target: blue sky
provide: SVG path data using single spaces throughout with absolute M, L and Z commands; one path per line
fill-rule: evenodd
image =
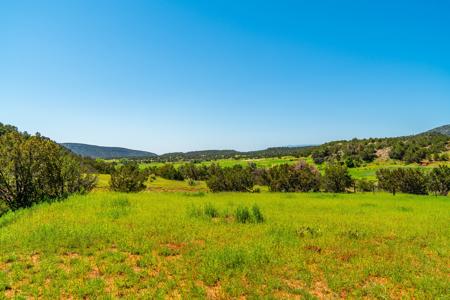
M 5 0 L 0 2 L 0 122 L 14 124 L 22 130 L 41 133 L 59 142 L 78 142 L 134 148 L 158 152 L 218 149 L 254 150 L 271 146 L 313 144 L 339 139 L 404 135 L 415 133 L 450 122 L 450 1 L 195 1 L 44 1 Z

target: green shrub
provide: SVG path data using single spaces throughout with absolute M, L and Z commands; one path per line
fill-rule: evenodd
M 284 192 L 303 192 L 316 191 L 320 190 L 321 178 L 320 172 L 315 167 L 310 165 L 303 161 L 300 161 L 297 165 L 292 165 L 284 164 L 270 168 L 267 175 L 269 188 L 271 191 Z
M 249 168 L 245 168 L 239 165 L 234 166 L 229 168 L 211 167 L 211 176 L 207 181 L 207 185 L 209 189 L 213 192 L 227 191 L 244 192 L 250 192 L 254 185 L 254 177 Z
M 171 180 L 177 180 L 181 181 L 185 179 L 184 178 L 181 172 L 176 168 L 175 168 L 173 164 L 164 164 L 164 165 L 157 169 L 156 171 L 157 175 L 161 176 L 163 178 Z
M 43 137 L 38 134 L 32 136 L 14 131 L 8 131 L 0 136 L 0 201 L 4 202 L 10 209 L 15 210 L 24 207 L 29 207 L 36 203 L 46 200 L 62 199 L 73 193 L 86 193 L 94 187 L 97 179 L 95 176 L 87 174 L 87 170 L 82 166 L 79 159 L 61 146 L 47 138 Z
M 125 192 L 137 192 L 141 191 L 145 189 L 145 184 L 144 184 L 147 179 L 147 177 L 144 172 L 141 171 L 136 163 L 128 163 L 116 169 L 111 175 L 110 185 L 110 189 L 114 191 Z
M 361 179 L 356 181 L 356 187 L 357 191 L 362 192 L 374 192 L 376 187 L 375 182 L 370 180 L 365 179 Z
M 440 166 L 438 167 L 433 169 L 428 176 L 428 188 L 430 192 L 435 194 L 436 195 L 440 195 L 444 196 L 448 195 L 448 194 L 450 190 L 450 168 L 446 166 Z
M 427 194 L 427 177 L 425 173 L 419 169 L 409 168 L 400 168 L 396 169 L 381 169 L 377 171 L 378 184 L 381 189 L 388 191 L 395 195 L 397 191 L 405 193 L 416 194 L 422 195 Z
M 352 185 L 353 181 L 350 175 L 346 166 L 338 163 L 328 163 L 325 169 L 325 173 L 323 179 L 323 187 L 326 192 L 341 193 L 346 191 Z

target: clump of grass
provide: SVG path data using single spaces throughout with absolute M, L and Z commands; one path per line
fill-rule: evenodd
M 219 213 L 217 209 L 210 203 L 206 203 L 204 207 L 204 215 L 208 217 L 213 218 L 219 217 Z
M 255 222 L 258 223 L 263 223 L 265 219 L 259 207 L 255 203 L 252 208 L 252 210 Z
M 129 201 L 126 197 L 116 197 L 118 198 L 114 198 L 110 201 L 106 202 L 104 211 L 100 214 L 103 214 L 113 219 L 117 219 L 124 216 L 128 215 L 131 205 Z
M 235 214 L 235 218 L 238 223 L 244 223 L 242 224 L 248 223 L 251 221 L 251 217 L 249 209 L 247 207 L 243 207 L 241 206 L 237 208 Z
M 350 230 L 344 233 L 344 235 L 351 239 L 353 239 L 355 240 L 363 238 L 365 235 L 365 233 L 361 231 L 356 229 L 357 230 Z
M 188 192 L 184 193 L 184 196 L 191 197 L 204 197 L 206 195 L 205 192 L 201 191 L 199 192 Z
M 208 218 L 216 218 L 220 216 L 219 212 L 216 207 L 210 203 L 206 203 L 203 207 L 204 208 L 200 208 L 194 205 L 191 205 L 188 209 L 188 214 L 190 217 L 199 218 L 203 217 Z
M 194 205 L 190 205 L 188 208 L 188 216 L 194 218 L 200 218 L 203 214 L 203 213 L 202 209 Z
M 314 238 L 322 235 L 320 228 L 318 228 L 307 226 L 303 226 L 296 230 L 298 236 L 303 238 L 304 237 L 309 237 L 307 236 Z
M 407 207 L 401 206 L 397 208 L 399 211 L 404 212 L 409 212 L 413 211 L 413 209 L 409 207 Z
M 188 207 L 188 216 L 196 218 L 201 218 L 210 219 L 217 218 L 221 217 L 227 224 L 233 221 L 244 224 L 249 223 L 263 223 L 265 220 L 265 218 L 259 207 L 255 203 L 251 208 L 251 209 L 245 206 L 239 206 L 234 212 L 234 214 L 227 209 L 221 213 L 219 211 L 212 203 L 208 202 L 203 207 L 199 207 L 192 205 Z
M 253 189 L 252 192 L 253 193 L 261 193 L 261 189 L 258 187 L 257 187 Z
M 246 223 L 263 223 L 265 219 L 259 207 L 258 207 L 255 203 L 251 209 L 251 210 L 247 207 L 241 206 L 236 209 L 235 214 L 235 220 L 239 223 L 245 224 Z
M 164 247 L 160 249 L 158 253 L 159 255 L 167 257 L 170 256 L 174 256 L 179 255 L 179 250 L 170 248 L 168 247 Z
M 118 208 L 123 208 L 131 206 L 129 200 L 125 197 L 118 197 L 112 200 L 110 205 L 113 207 Z
M 195 186 L 199 184 L 193 179 L 191 178 L 188 178 L 187 182 L 189 186 Z

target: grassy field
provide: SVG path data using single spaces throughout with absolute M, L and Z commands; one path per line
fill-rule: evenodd
M 0 220 L 0 294 L 7 298 L 103 298 L 117 297 L 132 298 L 267 298 L 354 298 L 387 299 L 391 298 L 448 299 L 449 292 L 450 202 L 448 197 L 376 194 L 287 194 L 273 193 L 251 194 L 231 193 L 213 194 L 201 192 L 191 193 L 168 193 L 146 192 L 135 194 L 124 194 L 98 191 L 85 196 L 74 196 L 63 202 L 47 204 L 5 215 Z M 256 202 L 265 217 L 265 223 L 238 223 L 234 213 L 239 206 L 252 207 Z
M 263 168 L 268 168 L 276 165 L 288 163 L 295 163 L 299 159 L 292 156 L 286 156 L 279 158 L 272 158 L 250 159 L 223 159 L 211 161 L 204 161 L 197 164 L 200 165 L 204 165 L 208 166 L 214 163 L 218 164 L 222 167 L 229 167 L 237 165 L 247 166 L 249 162 L 254 162 L 258 167 Z M 139 168 L 143 169 L 148 168 L 153 166 L 160 167 L 166 163 L 159 162 L 153 162 L 151 163 L 141 163 Z M 176 168 L 186 163 L 186 162 L 181 161 L 179 162 L 174 162 L 173 164 Z

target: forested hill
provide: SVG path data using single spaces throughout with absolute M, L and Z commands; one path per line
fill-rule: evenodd
M 450 125 L 444 125 L 430 130 L 425 133 L 437 133 L 445 135 L 450 136 Z
M 86 157 L 97 158 L 109 159 L 114 158 L 148 158 L 158 156 L 154 153 L 145 151 L 135 150 L 125 148 L 115 147 L 109 147 L 92 145 L 77 143 L 61 143 L 61 145 L 78 155 Z

